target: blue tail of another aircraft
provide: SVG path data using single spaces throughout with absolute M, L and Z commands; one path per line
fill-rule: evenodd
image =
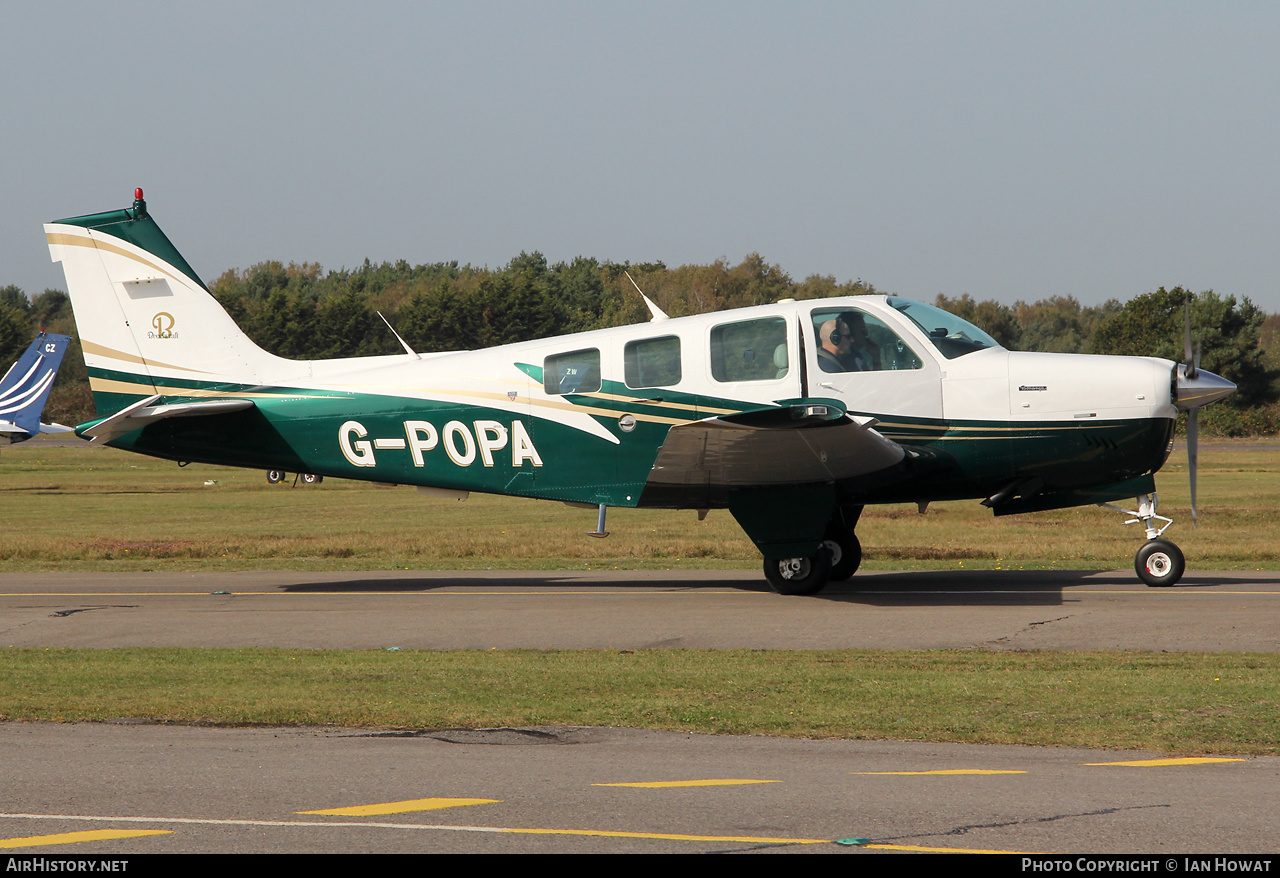
M 21 356 L 0 379 L 0 441 L 13 443 L 23 441 L 40 432 L 66 432 L 71 428 L 41 423 L 41 416 L 66 348 L 70 340 L 69 336 L 41 332 Z

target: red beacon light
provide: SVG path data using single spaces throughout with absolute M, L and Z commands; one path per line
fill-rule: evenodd
M 135 188 L 135 200 L 141 201 L 144 197 L 142 188 L 138 187 L 140 188 Z

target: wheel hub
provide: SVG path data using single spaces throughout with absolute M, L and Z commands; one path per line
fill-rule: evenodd
M 790 580 L 803 578 L 807 575 L 810 564 L 809 560 L 805 558 L 793 558 L 783 560 L 779 562 L 779 571 L 783 578 Z
M 1162 577 L 1168 574 L 1172 567 L 1172 561 L 1168 555 L 1162 552 L 1157 552 L 1149 556 L 1146 561 L 1146 568 L 1152 575 Z

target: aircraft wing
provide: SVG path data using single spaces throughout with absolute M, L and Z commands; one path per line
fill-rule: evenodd
M 158 393 L 127 407 L 79 432 L 93 443 L 103 443 L 167 418 L 205 416 L 228 413 L 254 407 L 253 400 L 239 398 L 211 399 L 182 403 L 154 405 L 161 397 Z
M 906 456 L 903 448 L 873 429 L 877 419 L 849 415 L 837 400 L 783 400 L 778 406 L 735 415 L 711 418 L 672 427 L 657 457 L 647 484 L 657 487 L 726 486 L 760 486 L 830 482 L 870 474 L 898 464 Z

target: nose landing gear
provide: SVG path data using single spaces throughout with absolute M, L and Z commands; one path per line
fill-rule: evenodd
M 1173 585 L 1179 581 L 1185 569 L 1185 561 L 1182 551 L 1173 542 L 1157 539 L 1148 542 L 1139 550 L 1135 558 L 1135 569 L 1140 579 L 1150 587 L 1163 587 Z
M 1185 559 L 1181 550 L 1176 544 L 1160 538 L 1165 530 L 1172 524 L 1172 519 L 1156 514 L 1158 497 L 1156 493 L 1137 496 L 1138 511 L 1129 510 L 1107 503 L 1099 504 L 1134 517 L 1123 524 L 1141 523 L 1145 529 L 1147 541 L 1136 554 L 1134 564 L 1137 575 L 1148 587 L 1168 587 L 1177 583 L 1185 571 Z M 1163 522 L 1162 526 L 1156 527 L 1156 521 Z

